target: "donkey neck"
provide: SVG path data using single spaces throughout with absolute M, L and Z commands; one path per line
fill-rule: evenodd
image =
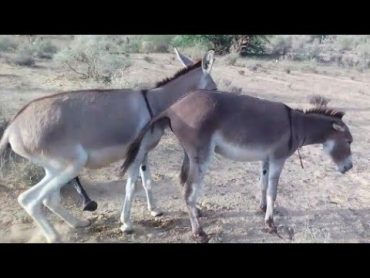
M 153 89 L 147 91 L 147 97 L 148 101 L 153 113 L 153 117 L 158 115 L 169 107 L 180 98 L 184 96 L 194 89 L 199 88 L 202 76 L 202 68 L 200 67 L 192 70 L 168 82 L 162 86 L 157 88 Z
M 297 148 L 308 145 L 324 143 L 327 139 L 328 131 L 330 131 L 332 120 L 330 117 L 317 114 L 314 113 L 310 114 L 306 114 L 301 111 L 293 110 L 293 127 L 295 135 L 295 145 Z

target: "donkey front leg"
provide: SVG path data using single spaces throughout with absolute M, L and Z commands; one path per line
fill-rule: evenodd
M 274 224 L 273 217 L 273 209 L 277 194 L 277 188 L 280 176 L 281 173 L 285 162 L 285 158 L 284 160 L 275 160 L 269 161 L 268 182 L 268 186 L 266 194 L 267 207 L 266 209 L 265 222 L 268 228 L 269 232 L 276 232 L 276 228 Z
M 95 201 L 91 200 L 87 193 L 81 184 L 79 177 L 78 176 L 73 180 L 73 184 L 76 190 L 83 200 L 83 210 L 86 211 L 94 211 L 96 210 L 98 205 L 97 204 Z
M 208 242 L 209 239 L 207 234 L 204 232 L 199 222 L 199 218 L 197 208 L 196 206 L 199 195 L 201 188 L 201 183 L 186 182 L 184 189 L 185 201 L 188 209 L 192 230 L 193 235 L 195 239 L 195 240 L 199 241 L 203 243 Z
M 180 182 L 182 185 L 185 184 L 189 174 L 189 169 L 190 165 L 189 158 L 187 154 L 184 149 L 184 157 L 179 178 L 180 178 Z M 202 213 L 200 204 L 196 204 L 196 215 L 198 218 L 202 216 Z
M 196 240 L 204 243 L 208 242 L 209 238 L 207 234 L 203 230 L 199 222 L 199 218 L 197 206 L 196 206 L 198 201 L 201 194 L 203 179 L 205 173 L 208 167 L 208 163 L 210 159 L 210 152 L 208 149 L 201 152 L 199 152 L 192 156 L 189 156 L 189 169 L 188 176 L 185 183 L 184 190 L 185 199 L 189 214 L 192 230 L 193 235 Z
M 148 164 L 147 154 L 146 154 L 140 168 L 140 172 L 143 186 L 146 194 L 148 210 L 150 211 L 151 215 L 155 217 L 160 216 L 163 214 L 160 210 L 156 209 L 156 204 L 154 198 L 153 200 L 151 184 L 152 180 L 151 177 L 151 173 Z

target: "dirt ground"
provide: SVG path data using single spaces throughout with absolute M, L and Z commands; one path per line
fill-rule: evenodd
M 237 66 L 227 65 L 220 59 L 216 59 L 212 74 L 219 86 L 235 92 L 283 102 L 294 108 L 303 108 L 307 106 L 307 97 L 316 93 L 331 99 L 331 105 L 346 111 L 344 120 L 350 128 L 354 139 L 352 147 L 354 168 L 345 175 L 338 173 L 335 166 L 323 152 L 321 146 L 304 147 L 301 152 L 305 169 L 301 168 L 297 153 L 287 161 L 281 177 L 276 205 L 275 220 L 282 238 L 264 232 L 263 215 L 258 212 L 259 192 L 259 162 L 234 162 L 216 155 L 206 176 L 202 204 L 204 216 L 200 219 L 206 232 L 212 236 L 210 242 L 241 243 L 282 242 L 288 243 L 317 242 L 370 242 L 370 173 L 368 169 L 370 157 L 370 72 L 361 72 L 329 66 L 317 66 L 309 71 L 302 63 L 262 61 L 249 61 L 249 66 Z M 160 144 L 150 155 L 149 159 L 154 181 L 153 192 L 159 207 L 165 214 L 161 217 L 153 218 L 147 210 L 144 192 L 139 180 L 132 210 L 132 216 L 135 232 L 129 235 L 121 234 L 119 216 L 123 201 L 125 180 L 120 180 L 116 173 L 120 162 L 99 170 L 84 170 L 81 174 L 82 182 L 90 196 L 100 204 L 96 212 L 82 212 L 81 202 L 71 188 L 64 189 L 65 205 L 77 215 L 92 220 L 90 227 L 74 230 L 53 215 L 49 214 L 65 242 L 124 242 L 167 243 L 192 242 L 190 224 L 178 177 L 183 153 L 175 137 L 168 130 Z M 66 90 L 85 88 L 104 88 L 108 85 L 79 79 L 50 61 L 39 61 L 36 67 L 31 68 L 9 65 L 0 60 L 0 104 L 10 118 L 27 102 L 38 97 Z M 0 242 L 45 242 L 38 228 L 18 204 L 16 197 L 28 187 L 24 184 L 8 184 L 0 181 Z M 132 55 L 133 65 L 125 71 L 124 78 L 110 87 L 133 87 L 139 84 L 151 84 L 173 74 L 181 67 L 173 54 Z M 143 59 L 147 55 L 152 59 Z

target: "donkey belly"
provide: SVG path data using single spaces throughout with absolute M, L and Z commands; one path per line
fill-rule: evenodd
M 101 168 L 107 166 L 112 163 L 120 160 L 124 158 L 126 154 L 127 149 L 127 145 L 117 145 L 119 146 L 107 147 L 95 150 L 87 150 L 88 154 L 88 160 L 85 166 L 87 168 L 94 169 Z
M 222 136 L 215 136 L 214 140 L 215 146 L 215 152 L 229 159 L 237 161 L 259 161 L 264 160 L 268 157 L 269 153 L 269 148 L 264 148 L 260 146 L 252 146 L 238 145 L 231 142 L 226 141 Z

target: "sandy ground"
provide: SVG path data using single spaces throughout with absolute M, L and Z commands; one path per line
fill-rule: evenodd
M 308 71 L 298 63 L 285 64 L 259 61 L 260 66 L 252 67 L 225 65 L 219 58 L 214 65 L 213 76 L 221 88 L 272 100 L 279 100 L 295 108 L 306 108 L 308 95 L 319 94 L 331 99 L 331 104 L 347 112 L 344 119 L 351 129 L 354 140 L 352 149 L 354 168 L 346 176 L 337 172 L 335 166 L 321 150 L 321 146 L 310 146 L 302 149 L 304 169 L 301 168 L 297 154 L 293 155 L 287 162 L 281 177 L 276 205 L 275 220 L 282 238 L 264 232 L 263 215 L 258 212 L 259 190 L 259 163 L 244 163 L 231 161 L 216 155 L 206 176 L 202 204 L 204 216 L 200 219 L 206 232 L 213 236 L 210 242 L 244 243 L 279 242 L 297 243 L 302 242 L 370 242 L 370 175 L 368 168 L 370 157 L 369 138 L 370 124 L 370 72 L 360 72 L 325 66 L 316 67 L 315 72 Z M 131 210 L 135 233 L 127 235 L 121 233 L 119 219 L 124 193 L 125 180 L 119 180 L 116 174 L 119 162 L 101 170 L 84 170 L 80 175 L 87 192 L 100 204 L 96 212 L 81 212 L 81 202 L 68 185 L 63 191 L 66 206 L 76 215 L 93 220 L 90 227 L 74 230 L 53 215 L 49 215 L 65 242 L 172 242 L 192 242 L 189 220 L 178 179 L 182 158 L 182 151 L 175 138 L 168 130 L 160 144 L 150 155 L 149 159 L 154 181 L 153 191 L 159 207 L 165 214 L 161 217 L 154 218 L 147 212 L 145 195 L 140 183 L 137 184 L 136 197 Z M 10 118 L 23 105 L 34 98 L 61 91 L 83 88 L 103 88 L 108 85 L 78 79 L 49 61 L 40 61 L 37 68 L 30 68 L 7 65 L 0 60 L 0 104 Z M 0 180 L 0 242 L 45 242 L 38 228 L 18 204 L 15 198 L 28 187 L 24 184 L 10 184 Z M 133 64 L 125 73 L 124 78 L 111 86 L 135 87 L 139 84 L 151 84 L 173 74 L 181 67 L 172 54 L 150 54 L 152 61 L 147 63 L 141 55 L 132 56 Z M 292 68 L 289 74 L 286 70 L 287 66 Z

